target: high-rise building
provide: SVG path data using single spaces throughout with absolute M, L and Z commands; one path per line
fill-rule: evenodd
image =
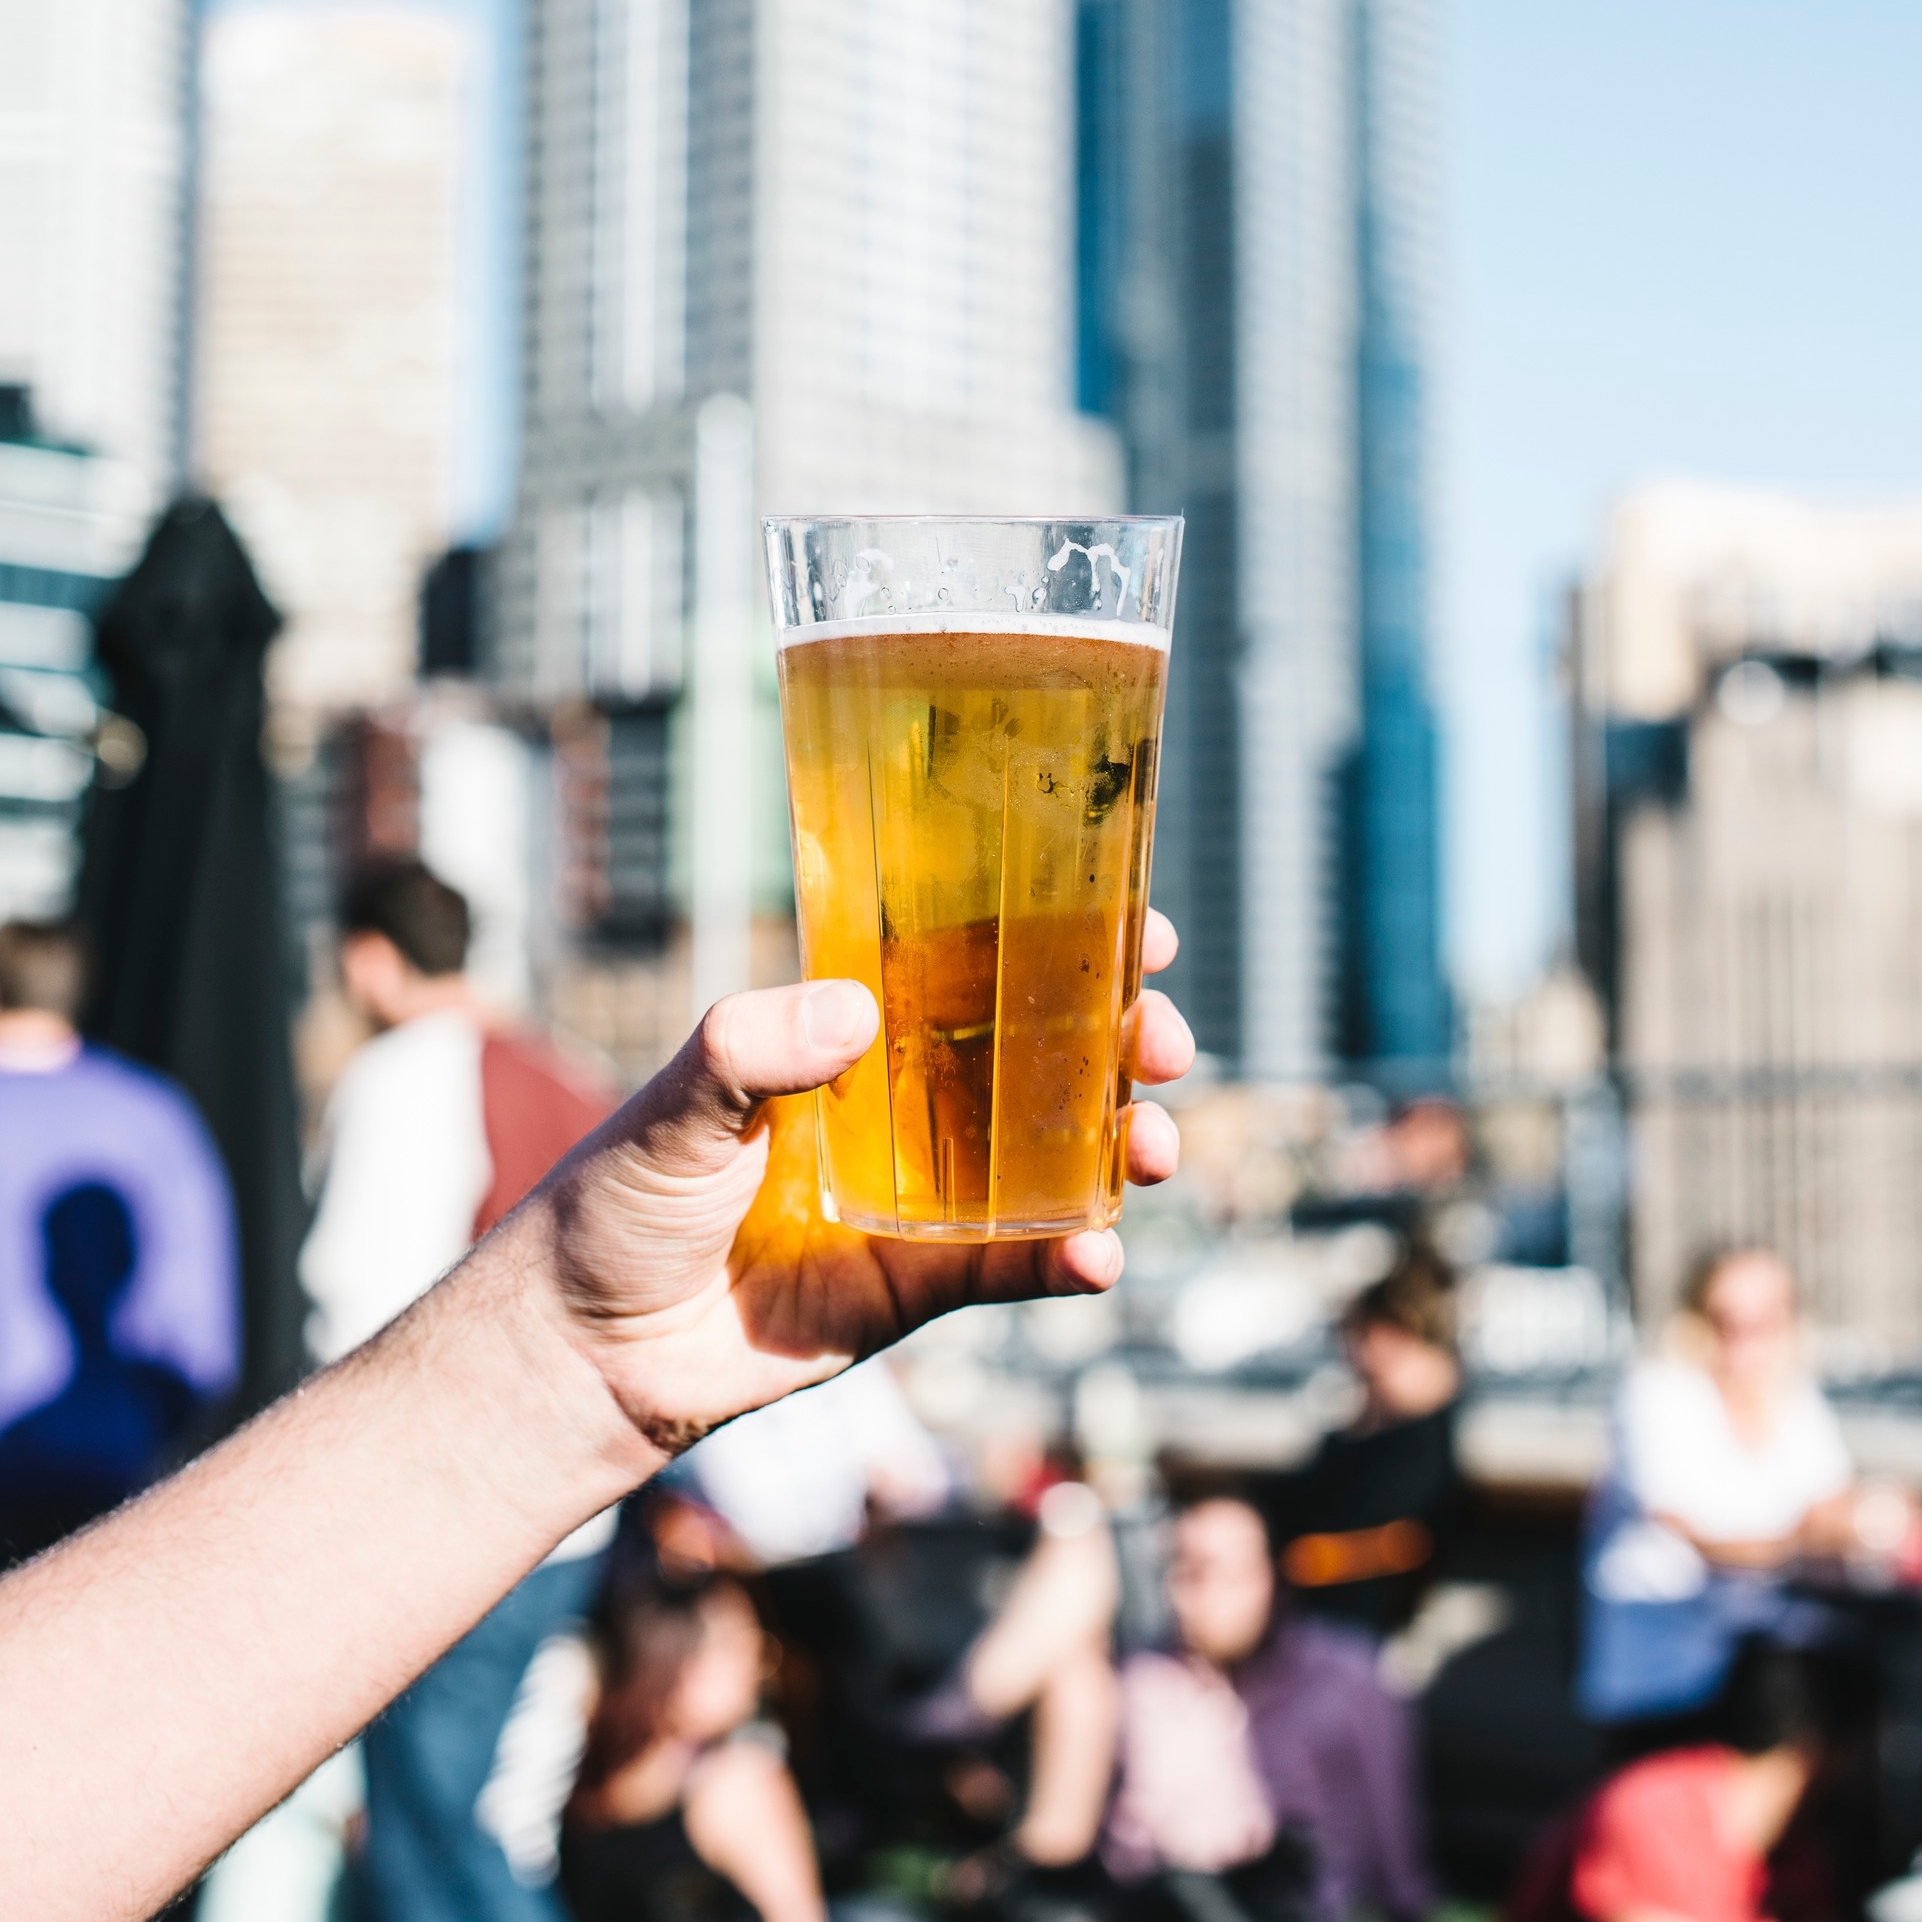
M 1262 1079 L 1320 1074 L 1347 1060 L 1401 1084 L 1435 1075 L 1450 1053 L 1451 1016 L 1441 968 L 1436 731 L 1428 682 L 1427 411 L 1436 214 L 1436 37 L 1431 0 L 1080 0 L 1078 19 L 1079 392 L 1083 405 L 1118 421 L 1128 442 L 1131 505 L 1189 515 L 1161 781 L 1155 894 L 1184 927 L 1177 990 L 1204 1046 Z
M 177 470 L 184 386 L 183 279 L 193 7 L 190 0 L 10 0 L 0 11 L 0 381 L 30 388 L 41 431 L 131 466 L 158 492 Z
M 75 877 L 79 810 L 96 765 L 90 746 L 99 718 L 87 676 L 93 654 L 89 620 L 136 554 L 149 517 L 178 470 L 184 385 L 183 312 L 192 7 L 189 0 L 11 0 L 0 8 L 0 915 L 64 913 Z
M 151 507 L 151 481 L 138 468 L 50 440 L 37 431 L 26 389 L 0 385 L 0 918 L 61 915 L 69 909 L 78 866 L 78 829 L 86 792 L 96 774 L 96 749 L 116 775 L 130 764 L 112 755 L 129 744 L 127 730 L 105 741 L 90 672 L 93 652 L 91 621 L 137 553 Z
M 584 695 L 615 711 L 658 712 L 673 761 L 675 899 L 693 920 L 693 993 L 698 999 L 745 979 L 748 908 L 786 898 L 786 830 L 755 512 L 1104 512 L 1121 504 L 1121 461 L 1113 430 L 1075 408 L 1073 0 L 532 0 L 529 10 L 526 279 L 521 496 L 503 562 L 492 671 L 500 686 L 549 700 Z
M 201 68 L 202 136 L 194 455 L 198 477 L 222 496 L 289 624 L 270 661 L 271 690 L 281 704 L 322 711 L 388 698 L 414 675 L 420 576 L 449 539 L 461 334 L 460 189 L 475 30 L 448 14 L 397 3 L 218 9 L 205 24 Z
M 1922 1351 L 1922 1086 L 1922 504 L 1850 509 L 1735 488 L 1666 484 L 1631 494 L 1612 515 L 1599 568 L 1570 606 L 1578 950 L 1607 1007 L 1634 1140 L 1630 1254 L 1638 1305 L 1657 1316 L 1670 1306 L 1687 1263 L 1707 1246 L 1734 1241 L 1775 1247 L 1799 1272 L 1807 1305 L 1839 1362 L 1915 1361 Z

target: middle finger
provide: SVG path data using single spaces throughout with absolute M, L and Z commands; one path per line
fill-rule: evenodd
M 1148 1084 L 1164 1083 L 1184 1076 L 1194 1064 L 1196 1049 L 1191 1030 L 1171 1000 L 1158 990 L 1144 989 L 1128 1017 L 1133 1026 L 1130 1051 L 1132 1078 Z

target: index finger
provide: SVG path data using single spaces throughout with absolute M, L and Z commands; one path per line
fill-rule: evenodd
M 1166 915 L 1150 906 L 1145 917 L 1142 947 L 1142 966 L 1144 973 L 1158 973 L 1171 965 L 1178 951 L 1179 939 L 1173 923 Z

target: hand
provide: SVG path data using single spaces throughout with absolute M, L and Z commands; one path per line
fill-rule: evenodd
M 732 996 L 717 1004 L 675 1060 L 549 1178 L 530 1205 L 545 1211 L 567 1329 L 601 1374 L 633 1427 L 661 1453 L 675 1454 L 730 1417 L 827 1378 L 935 1316 L 969 1303 L 1102 1291 L 1119 1278 L 1123 1253 L 1113 1231 L 1083 1232 L 1057 1240 L 948 1245 L 869 1237 L 825 1220 L 820 1212 L 811 1100 L 798 1099 L 850 1066 L 875 1039 L 879 1011 L 858 983 L 828 981 Z M 1193 1037 L 1167 997 L 1147 989 L 1131 1012 L 1134 1076 L 1153 1084 L 1183 1075 L 1194 1059 Z M 1127 1139 L 1128 1178 L 1142 1184 L 1164 1180 L 1175 1170 L 1179 1142 L 1172 1120 L 1153 1102 L 1133 1102 Z M 1172 924 L 1151 911 L 1144 939 L 1144 972 L 1164 970 L 1177 950 Z

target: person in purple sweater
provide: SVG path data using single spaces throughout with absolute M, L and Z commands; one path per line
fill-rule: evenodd
M 84 983 L 80 949 L 68 930 L 18 921 L 0 928 L 0 1565 L 25 1558 L 116 1505 L 169 1467 L 207 1409 L 233 1387 L 240 1361 L 235 1229 L 227 1178 L 204 1124 L 185 1094 L 161 1076 L 82 1042 L 73 1026 Z
M 1101 1860 L 1123 1886 L 1162 1892 L 1145 1913 L 1242 1919 L 1246 1922 L 1338 1922 L 1365 1913 L 1418 1922 L 1434 1901 L 1422 1854 L 1412 1734 L 1406 1709 L 1376 1680 L 1374 1644 L 1356 1631 L 1292 1613 L 1280 1605 L 1273 1554 L 1262 1517 L 1246 1500 L 1217 1496 L 1186 1507 L 1175 1520 L 1167 1587 L 1175 1635 L 1171 1648 L 1132 1655 L 1122 1666 L 1116 1786 L 1100 1845 Z

